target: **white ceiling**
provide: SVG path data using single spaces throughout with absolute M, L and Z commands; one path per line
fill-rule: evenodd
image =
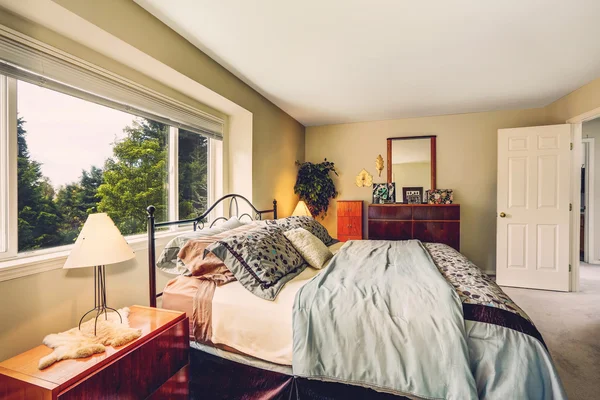
M 309 0 L 293 1 L 271 0 L 134 0 L 139 4 L 306 126 L 349 122 L 544 106 L 600 76 L 600 0 L 449 0 Z

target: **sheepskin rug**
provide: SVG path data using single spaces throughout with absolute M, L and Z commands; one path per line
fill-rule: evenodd
M 129 313 L 129 307 L 118 310 L 123 320 L 122 324 L 118 315 L 113 312 L 109 312 L 106 321 L 104 314 L 98 318 L 97 327 L 97 336 L 94 335 L 94 318 L 81 324 L 81 330 L 77 327 L 71 329 L 65 332 L 47 335 L 42 342 L 47 346 L 54 349 L 52 353 L 44 357 L 39 361 L 38 368 L 42 370 L 61 360 L 70 359 L 85 358 L 97 353 L 105 352 L 105 346 L 112 346 L 116 347 L 121 346 L 138 338 L 141 336 L 141 330 L 129 327 L 128 317 Z

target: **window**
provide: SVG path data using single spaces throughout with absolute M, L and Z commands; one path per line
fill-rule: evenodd
M 178 137 L 178 156 L 179 160 L 178 169 L 179 195 L 178 208 L 179 219 L 187 219 L 195 217 L 207 209 L 208 201 L 208 175 L 209 139 L 193 132 L 183 130 L 179 130 Z
M 15 120 L 16 129 L 0 136 L 0 150 L 10 145 L 11 134 L 16 136 L 17 151 L 12 155 L 0 153 L 0 161 L 16 162 L 16 184 L 11 187 L 9 174 L 0 174 L 0 192 L 4 186 L 17 191 L 17 208 L 13 215 L 5 208 L 0 214 L 17 228 L 17 247 L 0 234 L 0 258 L 5 258 L 16 254 L 71 244 L 75 241 L 88 215 L 97 212 L 107 212 L 124 235 L 138 234 L 146 231 L 147 218 L 145 208 L 152 203 L 156 208 L 156 221 L 192 218 L 205 211 L 209 200 L 211 176 L 210 143 L 214 139 L 155 120 L 146 116 L 139 116 L 16 79 L 1 77 L 4 81 L 15 84 L 14 94 L 1 97 L 0 104 L 6 118 Z M 17 113 L 7 112 L 14 107 Z

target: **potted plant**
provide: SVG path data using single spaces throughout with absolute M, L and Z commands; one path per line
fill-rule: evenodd
M 330 200 L 338 195 L 332 178 L 329 172 L 337 173 L 333 162 L 329 162 L 326 158 L 323 162 L 319 163 L 303 162 L 305 163 L 295 162 L 299 167 L 297 179 L 296 183 L 294 187 L 294 192 L 299 195 L 300 199 L 306 203 L 313 217 L 316 218 L 320 215 L 323 219 L 327 212 Z

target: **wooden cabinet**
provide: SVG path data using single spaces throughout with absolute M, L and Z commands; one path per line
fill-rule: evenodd
M 446 205 L 416 204 L 400 204 L 369 204 L 368 209 L 368 231 L 369 239 L 376 240 L 399 240 L 418 239 L 424 242 L 444 243 L 459 251 L 460 247 L 460 205 L 456 204 Z
M 337 237 L 339 241 L 356 240 L 362 240 L 363 220 L 363 201 L 345 201 L 341 200 L 337 202 Z
M 131 306 L 129 320 L 131 327 L 142 329 L 142 337 L 119 348 L 107 347 L 105 353 L 96 354 L 88 358 L 63 360 L 41 371 L 37 367 L 39 359 L 51 353 L 52 349 L 45 346 L 39 346 L 29 351 L 0 363 L 0 399 L 27 399 L 32 398 L 48 400 L 61 399 L 145 399 L 151 396 L 157 398 L 166 393 L 184 393 L 181 398 L 187 398 L 189 375 L 188 369 L 189 359 L 189 322 L 184 313 L 138 306 Z M 162 398 L 174 398 L 170 395 Z

